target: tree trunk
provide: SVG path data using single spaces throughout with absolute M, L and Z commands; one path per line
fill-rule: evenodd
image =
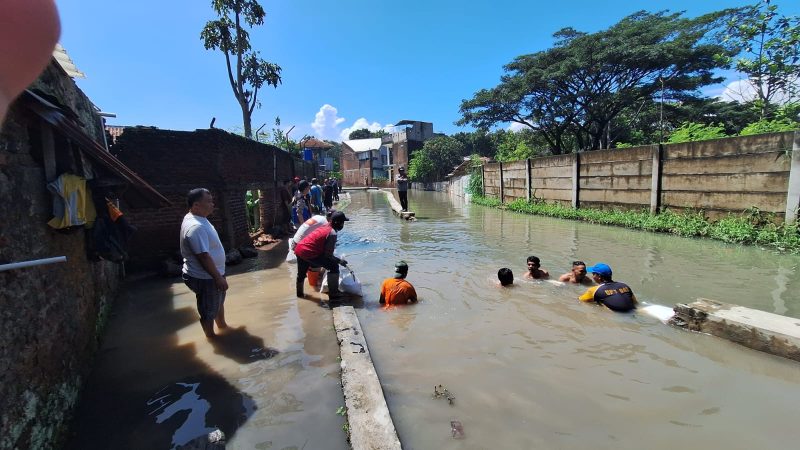
M 245 138 L 252 139 L 252 135 L 251 114 L 246 103 L 242 104 L 240 103 L 242 110 L 243 124 Z

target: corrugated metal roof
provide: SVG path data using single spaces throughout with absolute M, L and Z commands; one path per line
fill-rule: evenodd
M 86 78 L 86 75 L 78 69 L 67 53 L 66 51 L 60 43 L 57 43 L 55 48 L 53 52 L 53 56 L 62 68 L 70 77 L 75 78 Z
M 347 140 L 342 143 L 351 148 L 354 152 L 358 153 L 367 151 L 372 150 L 376 150 L 380 149 L 382 140 L 381 138 L 371 138 L 367 139 Z
M 120 178 L 131 185 L 123 194 L 124 199 L 133 207 L 151 207 L 168 206 L 172 203 L 153 187 L 115 157 L 109 153 L 82 130 L 76 122 L 67 116 L 63 110 L 30 90 L 26 90 L 20 97 L 21 101 L 33 112 L 76 143 L 84 154 Z

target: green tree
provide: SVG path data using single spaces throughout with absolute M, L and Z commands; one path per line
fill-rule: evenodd
M 249 33 L 244 26 L 251 28 L 263 24 L 265 12 L 257 0 L 212 0 L 212 7 L 219 18 L 207 22 L 200 36 L 207 50 L 220 50 L 224 55 L 230 84 L 235 97 L 241 108 L 245 138 L 252 138 L 252 114 L 255 108 L 261 106 L 258 96 L 259 90 L 266 85 L 276 87 L 281 81 L 281 67 L 260 57 L 259 51 L 252 50 Z
M 717 125 L 711 125 L 696 123 L 684 123 L 671 134 L 668 141 L 670 143 L 678 143 L 714 139 L 726 137 L 723 126 L 719 124 Z
M 478 91 L 473 98 L 462 102 L 460 124 L 486 129 L 501 123 L 515 122 L 526 126 L 544 138 L 553 154 L 558 154 L 580 149 L 609 148 L 611 141 L 611 129 L 617 119 L 625 110 L 662 96 L 672 101 L 695 96 L 700 87 L 722 81 L 712 73 L 720 64 L 718 56 L 729 54 L 729 49 L 705 38 L 730 11 L 717 12 L 692 19 L 665 12 L 651 13 L 641 11 L 625 18 L 608 29 L 590 34 L 566 28 L 555 33 L 556 43 L 553 48 L 537 53 L 520 56 L 504 67 L 506 73 L 495 88 Z
M 409 163 L 408 172 L 409 177 L 412 181 L 425 182 L 432 181 L 434 178 L 436 169 L 433 161 L 424 149 L 421 149 L 413 153 L 411 160 Z
M 389 133 L 382 129 L 373 132 L 365 128 L 355 130 L 350 133 L 348 137 L 351 140 L 360 139 L 379 138 L 389 134 Z
M 764 119 L 772 116 L 779 102 L 798 101 L 800 74 L 800 16 L 783 16 L 778 14 L 777 5 L 770 4 L 770 0 L 763 0 L 752 6 L 740 9 L 728 22 L 728 28 L 724 36 L 724 41 L 732 46 L 738 57 L 727 56 L 723 58 L 730 65 L 747 76 L 749 84 L 755 92 L 759 118 Z
M 741 136 L 745 136 L 759 134 L 781 132 L 800 130 L 800 124 L 785 118 L 777 119 L 770 120 L 766 118 L 750 124 L 742 129 L 740 133 Z

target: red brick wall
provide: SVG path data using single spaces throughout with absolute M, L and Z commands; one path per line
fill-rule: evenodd
M 174 203 L 171 207 L 135 209 L 125 211 L 131 221 L 138 229 L 131 242 L 131 258 L 134 264 L 149 265 L 179 251 L 178 236 L 181 222 L 188 209 L 185 203 L 186 194 L 193 188 L 204 187 L 210 190 L 214 196 L 217 209 L 210 219 L 217 229 L 227 250 L 250 243 L 246 219 L 245 191 L 260 190 L 267 192 L 263 227 L 268 228 L 274 224 L 275 207 L 271 194 L 281 180 L 295 176 L 316 177 L 315 164 L 299 161 L 280 149 L 219 130 L 200 130 L 188 132 L 135 127 L 126 129 L 112 148 L 112 153 Z

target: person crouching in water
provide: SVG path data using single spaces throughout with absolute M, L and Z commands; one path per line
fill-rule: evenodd
M 612 310 L 618 312 L 628 312 L 634 310 L 638 302 L 630 287 L 626 283 L 612 281 L 612 269 L 606 263 L 598 263 L 586 270 L 592 274 L 592 278 L 598 285 L 589 288 L 579 299 L 584 302 L 596 302 L 607 307 Z
M 508 268 L 500 268 L 497 275 L 498 277 L 500 287 L 507 287 L 513 285 L 514 278 L 512 270 Z
M 417 302 L 417 295 L 413 286 L 405 279 L 408 272 L 408 266 L 406 262 L 401 260 L 395 266 L 395 273 L 393 277 L 385 279 L 382 283 L 379 302 L 382 304 L 391 305 L 406 304 L 412 302 Z
M 587 274 L 586 264 L 582 261 L 574 261 L 572 264 L 572 268 L 570 272 L 564 274 L 559 277 L 559 281 L 564 282 L 568 282 L 574 284 L 583 284 L 590 285 L 592 284 L 592 280 L 586 276 Z
M 296 246 L 294 250 L 298 260 L 298 269 L 296 283 L 297 297 L 303 297 L 303 287 L 308 267 L 323 267 L 328 270 L 329 300 L 343 296 L 338 288 L 339 282 L 339 265 L 346 266 L 348 262 L 333 255 L 337 240 L 337 232 L 343 230 L 344 222 L 349 220 L 340 210 L 331 215 L 330 223 L 319 227 L 303 238 Z

